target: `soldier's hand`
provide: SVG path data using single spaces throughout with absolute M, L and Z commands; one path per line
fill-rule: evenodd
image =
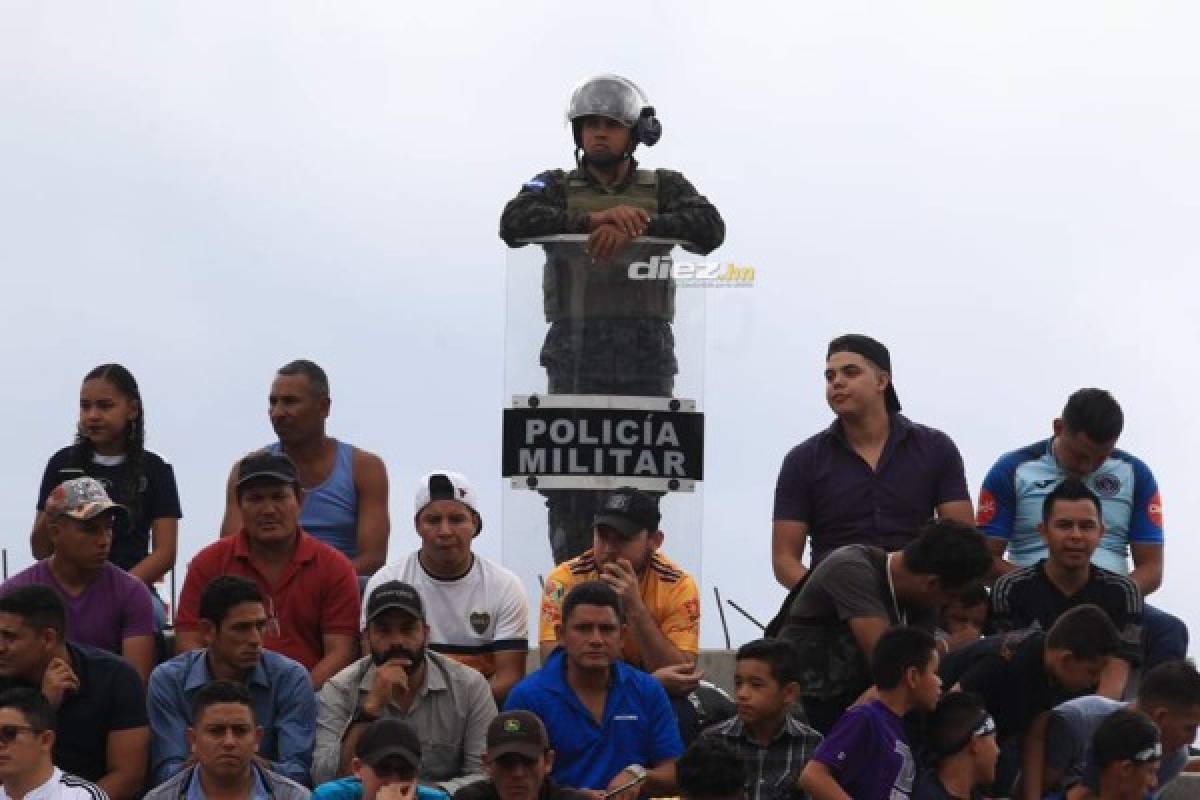
M 649 214 L 644 210 L 630 205 L 619 205 L 599 213 L 601 224 L 611 224 L 631 238 L 643 235 L 650 221 Z
M 377 666 L 372 687 L 363 703 L 364 710 L 375 717 L 383 714 L 389 700 L 400 700 L 408 690 L 408 674 L 405 668 L 411 663 L 406 658 L 393 658 L 383 664 Z
M 626 234 L 614 225 L 610 224 L 604 224 L 597 228 L 590 234 L 587 246 L 587 251 L 594 260 L 605 260 L 611 257 L 628 243 L 632 237 Z
M 67 691 L 77 691 L 79 687 L 79 680 L 71 668 L 68 662 L 61 658 L 54 658 L 49 663 L 44 673 L 41 688 L 42 693 L 50 703 L 53 708 L 58 709 Z

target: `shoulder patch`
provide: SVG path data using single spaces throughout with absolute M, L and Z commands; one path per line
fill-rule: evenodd
M 552 170 L 537 174 L 523 184 L 524 188 L 536 191 L 544 190 L 553 174 Z

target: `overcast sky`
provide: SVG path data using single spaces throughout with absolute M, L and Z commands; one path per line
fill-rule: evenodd
M 1193 352 L 1200 338 L 1196 294 L 1200 105 L 1196 9 L 1160 3 L 646 4 L 635 7 L 554 3 L 51 3 L 7 2 L 0 32 L 0 248 L 6 420 L 0 503 L 11 572 L 29 563 L 27 536 L 43 464 L 73 433 L 79 380 L 94 364 L 115 359 L 131 367 L 144 388 L 149 446 L 175 464 L 184 506 L 180 564 L 216 535 L 229 463 L 270 438 L 265 396 L 274 368 L 298 356 L 323 363 L 333 382 L 331 433 L 383 455 L 392 477 L 393 558 L 413 548 L 412 491 L 418 475 L 436 466 L 460 469 L 478 484 L 487 525 L 477 547 L 532 576 L 549 568 L 535 500 L 509 492 L 499 474 L 500 412 L 507 394 L 539 390 L 527 372 L 505 379 L 505 364 L 520 361 L 514 343 L 538 336 L 536 254 L 509 254 L 495 234 L 500 208 L 529 176 L 572 159 L 563 110 L 572 85 L 588 73 L 619 71 L 640 83 L 660 113 L 665 135 L 642 163 L 680 169 L 722 209 L 729 235 L 717 258 L 756 268 L 754 288 L 690 291 L 678 334 L 694 357 L 679 386 L 708 413 L 706 481 L 700 494 L 668 504 L 666 552 L 700 572 L 705 600 L 704 644 L 721 643 L 711 588 L 767 619 L 784 596 L 770 574 L 769 539 L 773 482 L 785 451 L 830 422 L 821 380 L 825 342 L 844 331 L 868 332 L 891 346 L 896 387 L 910 417 L 948 432 L 962 449 L 973 494 L 997 455 L 1045 436 L 1068 393 L 1084 385 L 1110 388 L 1129 420 L 1121 444 L 1150 463 L 1164 491 L 1168 541 L 1166 586 L 1152 598 L 1200 628 L 1193 521 L 1200 518 L 1192 453 L 1200 440 Z M 734 643 L 753 637 L 753 627 L 731 616 Z M 514 300 L 506 355 L 506 298 Z

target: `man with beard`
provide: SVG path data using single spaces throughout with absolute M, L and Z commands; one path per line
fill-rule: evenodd
M 624 661 L 654 675 L 673 698 L 683 698 L 695 690 L 703 674 L 696 665 L 699 649 L 699 594 L 694 579 L 659 551 L 665 535 L 658 527 L 661 520 L 657 500 L 649 494 L 625 486 L 608 494 L 594 519 L 594 548 L 554 569 L 547 577 L 541 603 L 539 645 L 543 661 L 561 644 L 556 635 L 562 624 L 562 609 L 565 596 L 575 586 L 586 581 L 600 580 L 613 588 L 620 596 L 627 623 L 623 630 L 621 653 Z M 689 704 L 672 699 L 686 740 L 693 738 L 689 726 Z
M 550 324 L 539 359 L 548 372 L 548 392 L 670 397 L 677 368 L 673 338 L 674 284 L 665 280 L 629 280 L 627 259 L 620 254 L 639 235 L 683 240 L 688 251 L 707 255 L 723 242 L 726 227 L 717 209 L 678 171 L 640 169 L 632 154 L 638 144 L 655 145 L 661 134 L 661 125 L 642 91 L 632 82 L 617 75 L 599 75 L 581 82 L 573 91 L 567 114 L 574 136 L 576 168 L 570 171 L 548 170 L 531 178 L 505 207 L 500 220 L 500 237 L 511 247 L 521 247 L 523 239 L 561 234 L 588 234 L 587 252 L 549 253 L 543 282 L 546 319 Z M 551 543 L 556 564 L 584 552 L 591 539 L 591 519 L 602 496 L 596 491 L 547 491 Z
M 487 728 L 496 711 L 488 683 L 479 672 L 438 653 L 426 649 L 429 635 L 422 598 L 411 585 L 392 580 L 374 589 L 367 600 L 365 640 L 370 654 L 342 670 L 325 684 L 319 695 L 317 739 L 313 762 L 313 777 L 316 784 L 350 774 L 357 743 L 367 725 L 386 716 L 410 721 L 424 743 L 419 774 L 421 781 L 452 794 L 457 788 L 484 777 L 481 766 Z
M 481 672 L 488 680 L 498 705 L 510 689 L 525 674 L 528 646 L 529 610 L 527 592 L 517 576 L 500 564 L 473 551 L 472 544 L 484 527 L 476 494 L 463 474 L 439 469 L 424 476 L 418 484 L 414 504 L 414 526 L 421 542 L 420 548 L 402 560 L 384 566 L 367 582 L 365 596 L 385 582 L 399 580 L 416 588 L 427 606 L 431 648 Z M 365 627 L 365 608 L 360 626 Z
M 279 368 L 269 393 L 269 418 L 279 441 L 266 447 L 273 454 L 285 454 L 296 466 L 304 495 L 300 523 L 309 534 L 339 550 L 350 559 L 359 575 L 372 575 L 386 560 L 390 527 L 388 508 L 388 478 L 384 462 L 376 455 L 326 435 L 325 427 L 331 404 L 329 383 L 325 371 L 312 361 L 300 359 Z M 226 512 L 221 528 L 222 538 L 236 534 L 242 524 L 236 488 L 237 464 L 228 481 Z

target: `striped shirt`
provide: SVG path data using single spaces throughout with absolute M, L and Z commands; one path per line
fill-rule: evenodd
M 98 786 L 88 781 L 54 767 L 49 779 L 42 785 L 24 794 L 24 800 L 109 800 L 107 794 Z M 9 796 L 3 785 L 0 785 L 0 800 L 9 800 Z
M 654 552 L 644 573 L 639 576 L 639 593 L 651 616 L 666 639 L 683 653 L 694 655 L 699 653 L 699 624 L 700 612 L 698 588 L 693 578 L 661 552 Z M 561 622 L 562 605 L 566 595 L 574 586 L 585 581 L 598 580 L 600 574 L 593 550 L 589 549 L 581 555 L 559 565 L 547 576 L 540 606 L 539 643 L 550 646 L 556 643 L 555 629 Z M 643 664 L 638 644 L 632 633 L 627 631 L 623 639 L 622 659 L 640 668 Z
M 748 800 L 797 800 L 808 796 L 799 787 L 799 775 L 822 740 L 821 734 L 789 714 L 784 725 L 774 739 L 765 747 L 751 740 L 741 719 L 737 716 L 704 730 L 703 735 L 722 739 L 736 750 L 743 765 L 746 778 L 746 793 Z
M 1082 604 L 1094 604 L 1106 612 L 1120 633 L 1123 645 L 1120 657 L 1135 666 L 1141 663 L 1143 602 L 1140 590 L 1128 577 L 1091 565 L 1088 582 L 1074 595 L 1066 596 L 1046 577 L 1044 560 L 1034 565 L 1010 572 L 998 579 L 991 595 L 989 625 L 992 632 L 1004 632 L 1025 628 L 1036 623 L 1043 630 L 1048 630 L 1063 612 Z

